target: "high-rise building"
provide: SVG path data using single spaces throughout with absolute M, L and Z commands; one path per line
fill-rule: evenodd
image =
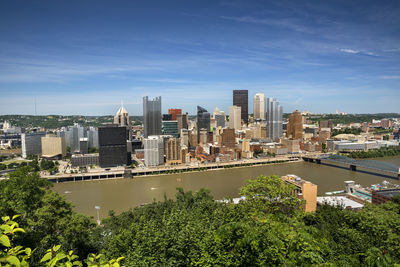
M 264 120 L 266 119 L 266 98 L 264 94 L 262 93 L 256 93 L 258 94 L 254 95 L 253 102 L 253 112 L 254 118 L 255 120 L 259 119 Z
M 99 163 L 101 168 L 108 167 L 112 167 L 125 165 L 129 165 L 131 156 L 128 152 L 127 145 L 127 132 L 125 126 L 119 127 L 115 125 L 110 125 L 112 126 L 100 127 L 98 128 L 99 140 Z
M 225 126 L 226 116 L 224 111 L 222 111 L 217 107 L 216 107 L 213 113 L 213 115 L 215 122 L 215 128 L 220 127 L 224 128 Z
M 114 124 L 115 124 L 121 127 L 126 127 L 126 130 L 128 135 L 127 140 L 132 140 L 131 128 L 130 119 L 128 113 L 125 108 L 121 105 L 114 118 Z M 79 152 L 82 153 L 82 151 Z M 81 136 L 80 138 L 82 138 Z
M 168 109 L 168 114 L 171 114 L 172 118 L 172 120 L 177 120 L 177 115 L 181 115 L 182 113 L 182 109 Z
M 241 107 L 237 106 L 231 106 L 229 109 L 229 128 L 237 130 L 240 130 L 241 128 Z
M 179 139 L 175 138 L 172 138 L 168 139 L 165 145 L 165 149 L 166 161 L 167 164 L 177 164 L 182 163 L 181 152 L 181 148 Z
M 46 137 L 41 137 L 42 153 L 42 157 L 51 158 L 59 157 L 61 158 L 66 156 L 66 142 L 64 137 L 60 137 L 49 135 L 44 136 Z
M 163 140 L 164 139 L 159 136 L 148 136 L 150 137 L 144 139 L 144 157 L 145 165 L 148 166 L 156 166 L 160 165 L 164 163 L 164 144 Z
M 195 147 L 197 146 L 199 142 L 198 137 L 200 134 L 198 136 L 197 131 L 191 130 L 189 133 L 188 138 L 189 136 L 189 146 L 191 147 Z
M 245 123 L 247 124 L 248 122 L 248 90 L 233 90 L 233 105 L 241 107 L 241 120 Z
M 197 142 L 200 143 L 200 130 L 203 129 L 207 131 L 207 133 L 210 129 L 210 113 L 205 109 L 199 106 L 197 106 Z
M 278 141 L 279 139 L 282 135 L 282 120 L 283 110 L 282 106 L 280 106 L 279 102 L 277 102 L 275 98 L 268 98 L 267 101 L 267 128 L 268 126 L 267 134 L 268 138 L 273 140 L 274 141 Z
M 121 106 L 118 110 L 115 116 L 114 117 L 114 124 L 116 124 L 119 126 L 125 126 L 129 127 L 130 125 L 130 121 L 129 116 L 127 111 L 122 104 Z
M 86 154 L 88 153 L 89 143 L 88 138 L 80 138 L 80 150 L 79 150 L 81 154 Z
M 186 129 L 181 129 L 180 136 L 181 146 L 189 147 L 189 137 L 188 130 Z
M 162 117 L 162 121 L 171 121 L 172 119 L 172 115 L 170 114 L 163 114 Z
M 178 129 L 178 121 L 174 120 L 169 120 L 171 121 L 162 121 L 162 134 L 165 135 L 170 135 L 174 137 L 178 137 L 179 134 Z
M 93 127 L 89 127 L 89 128 L 87 132 L 87 136 L 89 140 L 89 147 L 93 147 L 98 149 L 99 147 L 98 136 L 98 132 L 97 128 Z
M 162 131 L 161 112 L 161 96 L 157 97 L 152 100 L 149 100 L 148 96 L 144 96 L 146 97 L 143 97 L 143 113 L 144 133 L 144 137 L 146 138 L 151 135 L 161 135 Z
M 30 155 L 41 155 L 42 151 L 41 138 L 45 136 L 47 134 L 44 132 L 36 132 L 34 133 L 23 133 L 22 132 L 21 137 L 22 157 L 25 158 Z
M 209 138 L 208 131 L 204 129 L 201 129 L 200 132 L 199 144 L 202 144 L 203 145 L 208 143 Z
M 287 126 L 286 136 L 289 138 L 298 139 L 302 139 L 303 137 L 303 119 L 301 114 L 300 111 L 296 110 L 289 116 L 289 122 Z
M 178 127 L 178 132 L 181 133 L 181 130 L 184 129 L 188 129 L 188 113 L 184 114 L 179 114 L 177 115 Z
M 235 147 L 236 140 L 235 135 L 235 129 L 225 128 L 221 134 L 222 140 L 221 144 L 226 147 L 234 149 Z

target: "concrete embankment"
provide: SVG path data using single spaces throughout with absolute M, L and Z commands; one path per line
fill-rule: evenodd
M 297 157 L 287 157 L 283 158 L 273 158 L 252 160 L 235 162 L 202 164 L 197 166 L 189 166 L 181 165 L 157 167 L 159 168 L 135 169 L 113 170 L 98 172 L 92 172 L 76 174 L 65 174 L 42 177 L 49 180 L 49 181 L 57 183 L 62 182 L 85 181 L 104 179 L 131 178 L 138 176 L 146 176 L 165 175 L 172 174 L 189 172 L 210 171 L 234 168 L 241 168 L 264 165 L 288 163 L 293 162 L 297 162 L 301 159 Z

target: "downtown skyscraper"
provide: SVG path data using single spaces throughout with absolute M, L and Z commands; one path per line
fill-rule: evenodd
M 248 90 L 233 90 L 233 105 L 241 108 L 241 120 L 245 123 L 247 124 L 248 122 Z
M 270 139 L 277 142 L 282 135 L 283 130 L 282 129 L 282 124 L 283 118 L 282 120 L 283 112 L 283 107 L 277 102 L 275 98 L 268 98 L 267 101 L 267 137 Z
M 149 100 L 148 96 L 144 96 L 146 97 L 143 97 L 143 113 L 144 133 L 144 137 L 147 138 L 148 136 L 155 135 L 161 135 L 162 133 L 162 125 L 161 102 L 161 96 L 157 97 L 152 100 Z
M 210 130 L 210 113 L 205 109 L 199 106 L 197 106 L 197 142 L 200 143 L 200 132 L 201 130 L 205 130 L 208 133 Z
M 254 119 L 257 120 L 265 120 L 266 118 L 266 98 L 264 94 L 262 93 L 258 93 L 254 95 L 253 102 L 253 111 Z

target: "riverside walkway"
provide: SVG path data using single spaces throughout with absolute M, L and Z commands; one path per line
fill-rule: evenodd
M 62 174 L 47 176 L 41 176 L 52 182 L 58 183 L 61 182 L 86 181 L 103 179 L 132 178 L 136 176 L 140 176 L 157 175 L 179 173 L 198 171 L 214 170 L 223 169 L 242 167 L 261 165 L 290 162 L 296 162 L 300 160 L 300 156 L 289 156 L 279 157 L 279 156 L 275 158 L 249 159 L 237 161 L 226 162 L 189 165 L 180 165 L 164 166 L 145 168 L 137 168 L 133 169 L 125 168 L 112 168 L 108 170 L 104 169 L 105 170 L 84 173 L 72 174 Z

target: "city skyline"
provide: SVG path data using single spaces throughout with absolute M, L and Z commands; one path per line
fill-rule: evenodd
M 278 99 L 287 114 L 297 110 L 319 113 L 333 113 L 337 110 L 349 113 L 368 113 L 399 112 L 397 100 L 400 96 L 398 83 L 400 79 L 400 3 L 396 1 L 323 1 L 283 1 L 217 1 L 197 3 L 183 3 L 178 1 L 143 3 L 121 1 L 117 4 L 104 1 L 87 1 L 73 4 L 67 1 L 13 2 L 8 1 L 0 4 L 1 27 L 0 32 L 0 114 L 35 114 L 35 102 L 38 115 L 113 115 L 122 98 L 128 112 L 133 115 L 141 115 L 142 96 L 163 96 L 163 114 L 170 108 L 178 108 L 195 115 L 197 104 L 210 111 L 217 107 L 227 112 L 231 104 L 232 90 L 243 89 L 249 92 L 249 110 L 253 110 L 252 98 L 257 92 Z

